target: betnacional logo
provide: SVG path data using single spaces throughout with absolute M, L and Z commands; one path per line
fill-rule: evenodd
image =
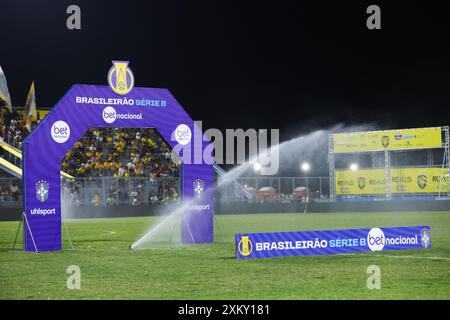
M 190 143 L 192 135 L 191 129 L 185 124 L 182 124 L 178 125 L 174 132 L 175 138 L 176 141 L 181 145 L 186 145 L 189 143 Z
M 105 122 L 109 124 L 113 123 L 117 120 L 115 119 L 134 120 L 141 120 L 144 118 L 143 117 L 142 113 L 135 113 L 137 114 L 129 113 L 118 113 L 113 107 L 109 106 L 105 108 L 104 108 L 102 112 L 102 117 Z
M 195 179 L 193 183 L 193 187 L 194 193 L 198 196 L 199 196 L 204 192 L 205 186 L 205 182 L 201 179 Z
M 128 66 L 129 62 L 127 61 L 112 61 L 113 65 L 110 69 L 107 77 L 108 83 L 111 89 L 116 93 L 120 95 L 125 95 L 129 93 L 133 89 L 135 80 L 134 79 L 134 75 L 132 71 Z
M 48 182 L 44 180 L 39 180 L 35 185 L 36 194 L 36 198 L 41 202 L 45 202 L 48 198 L 49 194 L 49 184 Z
M 112 107 L 109 106 L 105 108 L 104 109 L 102 113 L 103 120 L 107 123 L 111 123 L 115 122 L 117 113 L 116 114 L 116 110 Z
M 424 248 L 428 248 L 430 246 L 431 238 L 431 234 L 430 229 L 426 228 L 423 228 L 420 233 L 421 241 L 421 243 Z
M 383 250 L 385 243 L 385 236 L 383 231 L 379 228 L 372 228 L 369 232 L 367 238 L 367 243 L 371 251 L 379 251 Z
M 249 236 L 241 236 L 241 239 L 238 245 L 238 249 L 239 253 L 243 256 L 249 256 L 251 253 L 253 249 L 253 245 L 250 239 L 249 240 Z
M 70 135 L 70 128 L 68 124 L 64 121 L 60 120 L 54 123 L 51 128 L 51 135 L 54 141 L 58 143 L 64 143 L 69 139 Z

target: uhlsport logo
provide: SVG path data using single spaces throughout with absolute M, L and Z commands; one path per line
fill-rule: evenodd
M 421 243 L 424 248 L 428 248 L 430 244 L 431 240 L 431 234 L 430 229 L 426 228 L 423 228 L 420 233 L 421 241 Z
M 48 199 L 49 191 L 49 184 L 48 182 L 44 180 L 39 180 L 35 185 L 36 193 L 36 197 L 40 202 L 44 202 Z
M 205 182 L 201 179 L 195 179 L 193 183 L 193 187 L 194 193 L 198 196 L 199 196 L 204 192 L 205 186 Z
M 43 216 L 50 215 L 56 215 L 56 209 L 54 208 L 45 209 L 41 208 L 32 208 L 34 209 L 30 209 L 30 214 L 35 215 Z
M 181 124 L 179 125 L 178 125 L 174 132 L 175 138 L 177 142 L 181 145 L 186 145 L 191 141 L 192 133 L 190 127 L 185 124 Z
M 385 243 L 385 236 L 383 231 L 379 228 L 372 228 L 369 232 L 367 238 L 367 243 L 371 251 L 379 251 L 383 250 Z
M 54 141 L 58 143 L 64 143 L 69 139 L 70 135 L 70 128 L 68 124 L 64 121 L 60 120 L 54 123 L 51 128 L 51 135 Z
M 102 117 L 105 122 L 109 124 L 113 123 L 117 120 L 115 119 L 132 120 L 141 120 L 144 118 L 143 117 L 142 113 L 132 114 L 134 113 L 118 113 L 113 107 L 109 106 L 103 109 L 102 113 Z
M 108 73 L 108 83 L 111 89 L 116 93 L 120 95 L 125 95 L 129 93 L 133 89 L 135 80 L 134 79 L 134 75 L 130 68 L 128 67 L 129 61 L 112 61 L 113 65 L 110 69 Z
M 249 240 L 249 236 L 241 236 L 241 239 L 238 245 L 238 249 L 239 253 L 243 256 L 249 256 L 251 253 L 253 249 L 253 245 L 250 239 Z

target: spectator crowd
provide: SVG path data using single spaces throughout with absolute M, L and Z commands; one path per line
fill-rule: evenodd
M 23 140 L 29 132 L 28 131 L 25 125 L 26 123 L 25 119 L 14 108 L 11 112 L 7 107 L 1 107 L 0 112 L 0 120 L 1 138 L 7 143 L 12 146 L 16 148 L 21 149 Z M 31 128 L 35 127 L 37 123 L 32 123 Z
M 171 151 L 167 144 L 154 129 L 129 128 L 91 128 L 86 133 L 72 148 L 66 155 L 61 164 L 62 170 L 75 177 L 102 177 L 106 176 L 125 177 L 158 177 L 162 176 L 179 177 L 179 166 L 171 162 Z M 29 132 L 25 125 L 26 121 L 14 108 L 11 112 L 7 107 L 0 107 L 0 120 L 1 138 L 10 145 L 21 150 L 23 140 Z M 31 128 L 35 127 L 37 123 L 32 123 Z
M 172 177 L 178 177 L 180 168 L 171 161 L 171 152 L 169 147 L 154 129 L 145 129 L 135 128 L 131 129 L 117 128 L 91 128 L 74 146 L 66 155 L 62 162 L 61 166 L 62 170 L 71 175 L 77 177 L 155 177 L 167 176 Z

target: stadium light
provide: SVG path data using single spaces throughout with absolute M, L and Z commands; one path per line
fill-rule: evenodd
M 308 172 L 311 168 L 310 164 L 307 162 L 303 162 L 301 165 L 301 170 L 304 172 Z
M 256 162 L 253 167 L 254 171 L 260 171 L 262 167 L 260 163 Z
M 355 163 L 351 163 L 350 166 L 350 170 L 353 171 L 357 171 L 358 169 L 358 165 Z

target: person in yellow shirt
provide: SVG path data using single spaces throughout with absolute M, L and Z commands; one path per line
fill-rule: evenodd
M 84 175 L 85 171 L 85 170 L 84 166 L 81 166 L 78 170 L 78 174 L 82 176 Z
M 95 207 L 98 207 L 100 204 L 100 196 L 98 192 L 98 190 L 94 195 L 93 199 L 91 201 Z

